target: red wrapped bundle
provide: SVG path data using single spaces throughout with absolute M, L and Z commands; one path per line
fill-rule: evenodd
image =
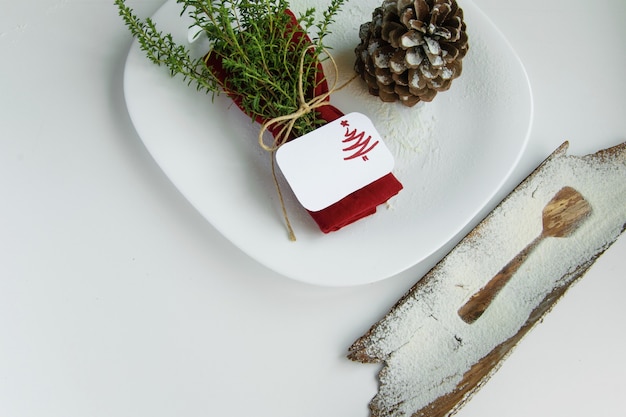
M 307 210 L 322 232 L 326 233 L 338 230 L 360 219 L 376 212 L 376 207 L 395 195 L 402 189 L 402 185 L 393 174 L 389 173 L 327 207 L 318 211 Z M 224 69 L 220 60 L 215 54 L 210 54 L 206 62 L 216 75 L 225 91 L 238 107 L 243 110 L 241 104 L 243 98 L 235 92 L 228 88 L 228 72 Z M 331 104 L 325 104 L 315 109 L 320 120 L 331 122 L 341 117 L 345 114 Z M 321 63 L 318 63 L 316 75 L 316 87 L 312 98 L 328 93 L 328 84 L 325 79 Z M 312 43 L 304 30 L 295 30 L 291 42 L 298 43 L 304 39 L 307 43 Z M 266 127 L 274 137 L 278 137 L 283 126 L 276 124 L 271 124 Z M 259 117 L 255 117 L 255 121 L 263 125 L 267 124 L 269 120 Z M 288 10 L 293 25 L 298 25 L 297 18 Z M 290 135 L 287 140 L 298 139 Z

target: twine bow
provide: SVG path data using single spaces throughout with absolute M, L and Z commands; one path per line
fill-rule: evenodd
M 325 47 L 321 49 L 329 58 L 333 66 L 335 76 L 333 80 L 332 85 L 326 92 L 307 101 L 304 96 L 303 85 L 304 60 L 308 51 L 317 47 L 313 45 L 311 45 L 302 52 L 299 63 L 298 90 L 298 96 L 299 108 L 293 113 L 276 117 L 265 122 L 262 126 L 258 136 L 259 145 L 265 150 L 269 152 L 274 152 L 288 140 L 295 123 L 299 118 L 311 112 L 316 109 L 330 104 L 329 98 L 331 94 L 342 89 L 357 76 L 356 75 L 341 86 L 337 88 L 337 81 L 338 68 L 334 59 Z M 284 125 L 276 135 L 273 146 L 269 146 L 264 142 L 263 137 L 264 133 L 272 125 Z
M 273 155 L 288 139 L 293 129 L 295 122 L 301 117 L 319 108 L 330 104 L 329 98 L 331 94 L 340 90 L 347 86 L 357 75 L 355 75 L 339 87 L 337 87 L 338 77 L 338 68 L 336 62 L 330 53 L 324 48 L 321 49 L 329 58 L 332 64 L 335 75 L 331 87 L 325 92 L 307 101 L 304 96 L 303 85 L 304 62 L 306 55 L 310 49 L 314 49 L 315 45 L 311 45 L 304 50 L 301 55 L 299 64 L 298 89 L 298 96 L 299 108 L 293 113 L 276 117 L 269 120 L 262 125 L 258 136 L 259 145 L 265 150 L 269 152 Z M 296 241 L 295 234 L 289 220 L 286 208 L 276 173 L 275 164 L 275 159 L 272 157 L 271 161 L 272 173 L 275 185 L 280 202 L 290 241 Z M 266 144 L 263 138 L 266 131 L 273 125 L 283 125 L 274 138 L 274 142 L 270 147 Z

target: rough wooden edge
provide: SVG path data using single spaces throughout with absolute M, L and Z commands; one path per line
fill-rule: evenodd
M 532 312 L 528 320 L 517 334 L 499 345 L 464 374 L 463 378 L 454 391 L 439 398 L 422 409 L 414 413 L 412 417 L 449 417 L 455 414 L 486 384 L 493 374 L 499 370 L 505 359 L 509 356 L 520 341 L 554 308 L 556 304 L 565 294 L 569 288 L 585 274 L 603 252 L 598 254 L 589 261 L 581 265 L 567 277 L 567 282 L 553 290 Z
M 385 359 L 382 357 L 372 356 L 367 353 L 367 348 L 371 336 L 381 324 L 384 318 L 372 326 L 367 332 L 353 343 L 349 349 L 348 358 L 354 361 L 365 363 L 376 363 Z M 435 275 L 434 271 L 438 270 L 443 262 L 449 254 L 447 254 L 444 258 L 437 263 L 431 270 L 414 284 L 392 307 L 385 317 L 387 317 L 392 313 L 409 298 L 421 287 L 428 283 L 431 276 Z M 549 161 L 565 153 L 570 145 L 567 141 L 562 144 L 547 158 L 506 197 L 494 210 L 505 202 L 521 186 L 532 179 L 543 167 Z M 485 218 L 460 241 L 451 251 L 450 254 L 457 248 L 480 233 L 483 226 L 489 218 L 489 213 Z
M 449 417 L 457 413 L 471 398 L 491 377 L 501 366 L 504 361 L 512 352 L 517 345 L 552 309 L 574 283 L 578 282 L 595 262 L 615 241 L 615 239 L 591 258 L 582 263 L 574 270 L 559 280 L 559 285 L 553 289 L 531 313 L 527 321 L 516 334 L 496 347 L 488 354 L 472 366 L 464 375 L 461 381 L 451 393 L 442 396 L 414 413 L 411 417 Z M 418 290 L 421 286 L 425 285 L 443 261 L 443 259 L 397 301 L 386 315 L 350 346 L 348 355 L 349 359 L 365 363 L 371 363 L 385 361 L 384 357 L 373 356 L 367 353 L 367 346 L 371 341 L 371 337 L 381 323 Z M 513 195 L 517 189 L 529 182 L 540 172 L 547 162 L 566 153 L 569 146 L 569 142 L 564 142 L 506 197 L 498 206 L 499 207 Z M 626 143 L 621 144 L 583 157 L 600 160 L 626 158 Z M 481 233 L 481 229 L 491 215 L 487 215 L 472 231 L 457 244 L 455 248 L 461 245 L 467 240 L 472 238 Z M 370 402 L 370 409 L 374 417 L 385 415 Z M 621 233 L 626 229 L 626 222 L 622 227 Z

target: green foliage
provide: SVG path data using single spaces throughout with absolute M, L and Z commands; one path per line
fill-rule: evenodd
M 290 42 L 295 31 L 302 30 L 307 33 L 315 30 L 316 34 L 312 41 L 314 47 L 311 52 L 305 55 L 303 69 L 303 90 L 310 93 L 315 87 L 316 63 L 320 60 L 323 49 L 328 47 L 323 42 L 336 15 L 346 0 L 332 0 L 319 21 L 315 20 L 315 9 L 310 9 L 297 17 L 301 29 L 290 24 L 290 17 L 285 13 L 289 6 L 288 0 L 176 0 L 193 20 L 211 42 L 212 48 L 207 54 L 218 57 L 229 74 L 229 87 L 243 97 L 242 107 L 250 116 L 269 119 L 293 113 L 298 109 L 298 77 L 300 70 L 300 57 L 311 44 L 303 40 L 297 44 Z M 219 81 L 202 59 L 191 59 L 189 49 L 172 41 L 172 35 L 159 32 L 152 19 L 139 19 L 126 4 L 126 0 L 114 0 L 127 27 L 137 39 L 142 49 L 153 63 L 166 66 L 172 75 L 180 74 L 189 85 L 194 84 L 198 90 L 214 93 L 218 93 L 220 89 Z M 294 133 L 301 135 L 313 129 L 321 123 L 313 112 L 300 118 L 294 126 Z

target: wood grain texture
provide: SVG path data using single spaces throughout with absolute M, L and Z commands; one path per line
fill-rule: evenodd
M 580 279 L 626 228 L 626 199 L 623 186 L 615 190 L 616 195 L 606 195 L 617 203 L 612 234 L 606 242 L 582 256 L 556 276 L 551 277 L 548 289 L 522 317 L 517 330 L 492 345 L 468 366 L 461 360 L 453 388 L 431 400 L 425 405 L 411 409 L 408 404 L 423 392 L 436 390 L 445 382 L 428 379 L 426 374 L 417 372 L 414 381 L 402 380 L 402 386 L 392 386 L 396 381 L 388 376 L 395 372 L 403 374 L 406 379 L 407 369 L 414 365 L 411 361 L 403 362 L 397 358 L 407 356 L 407 346 L 416 343 L 416 334 L 421 331 L 419 322 L 435 315 L 448 314 L 447 319 L 456 326 L 455 331 L 474 328 L 479 323 L 471 324 L 463 323 L 457 313 L 457 307 L 451 306 L 448 310 L 430 311 L 428 307 L 435 304 L 436 297 L 451 297 L 450 287 L 459 285 L 452 278 L 448 260 L 459 257 L 470 248 L 475 251 L 483 239 L 488 238 L 490 227 L 496 216 L 504 215 L 498 209 L 511 202 L 515 195 L 530 195 L 527 189 L 551 186 L 552 167 L 557 160 L 563 163 L 580 163 L 592 169 L 609 166 L 608 175 L 615 175 L 614 182 L 622 185 L 626 180 L 626 143 L 589 155 L 578 157 L 565 155 L 569 144 L 565 142 L 516 188 L 445 257 L 394 304 L 388 313 L 350 346 L 348 356 L 351 360 L 367 363 L 383 362 L 384 366 L 379 374 L 380 384 L 378 393 L 370 403 L 371 416 L 376 417 L 448 417 L 454 414 L 487 382 L 522 339 L 547 314 L 574 283 Z M 556 224 L 545 224 L 544 229 L 561 228 L 561 233 L 571 233 L 564 225 L 561 217 Z M 445 363 L 455 363 L 453 356 L 438 358 L 445 353 L 431 352 L 433 359 Z M 602 224 L 603 216 L 597 215 L 592 224 Z M 426 345 L 430 343 L 421 333 L 419 342 Z M 452 331 L 449 326 L 441 329 L 441 334 Z M 548 210 L 562 210 L 560 206 L 550 206 Z M 414 388 L 412 392 L 407 392 L 407 384 Z M 469 354 L 460 350 L 451 354 Z M 461 323 L 454 324 L 452 315 Z M 432 349 L 440 348 L 433 343 Z M 492 277 L 484 277 L 487 282 Z
M 588 216 L 591 212 L 591 206 L 578 191 L 571 187 L 566 186 L 562 188 L 546 206 L 542 213 L 542 220 L 543 228 L 541 234 L 536 238 L 521 251 L 483 287 L 475 293 L 471 297 L 458 311 L 459 316 L 466 322 L 471 324 L 480 318 L 501 290 L 509 281 L 539 243 L 544 239 L 549 237 L 560 238 L 565 238 L 571 235 Z

